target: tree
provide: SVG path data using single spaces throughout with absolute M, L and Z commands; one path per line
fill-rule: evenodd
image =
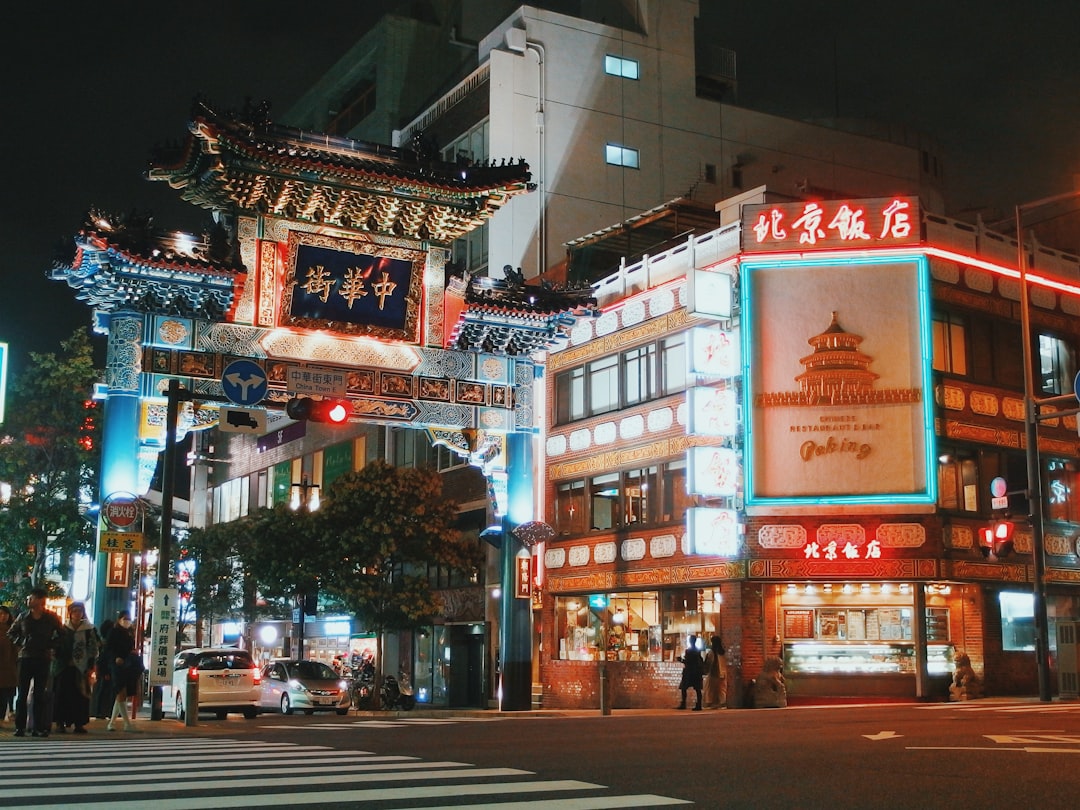
M 482 565 L 483 551 L 475 541 L 464 538 L 454 525 L 458 504 L 443 494 L 441 476 L 433 470 L 395 467 L 377 460 L 358 470 L 335 479 L 328 487 L 320 509 L 314 516 L 321 576 L 325 589 L 339 598 L 379 639 L 377 684 L 382 684 L 384 636 L 386 630 L 416 628 L 439 615 L 442 608 L 429 581 L 429 569 L 435 565 L 469 574 Z
M 99 466 L 100 428 L 96 405 L 91 398 L 93 385 L 104 377 L 94 365 L 92 344 L 86 329 L 78 329 L 61 346 L 61 355 L 31 353 L 28 366 L 13 383 L 0 436 L 0 479 L 11 491 L 0 505 L 0 595 L 4 601 L 17 601 L 33 587 L 44 587 L 59 596 L 58 580 L 70 579 L 70 565 L 74 553 L 92 551 L 96 533 L 93 521 L 85 517 L 95 488 Z
M 50 354 L 31 354 L 30 369 L 13 384 L 4 433 L 0 440 L 0 478 L 11 490 L 0 511 L 0 537 L 3 543 L 2 576 L 9 597 L 37 586 L 60 590 L 46 579 L 46 573 L 66 578 L 73 552 L 90 550 L 94 535 L 93 527 L 83 516 L 91 499 L 91 485 L 97 469 L 98 429 L 95 404 L 90 400 L 91 387 L 101 376 L 93 367 L 92 350 L 86 330 L 78 330 L 61 345 L 66 355 L 60 358 Z
M 238 546 L 237 538 L 244 533 L 238 522 L 215 524 L 205 528 L 192 528 L 180 548 L 182 576 L 177 579 L 185 596 L 180 614 L 178 631 L 181 637 L 185 625 L 193 622 L 196 615 L 206 618 L 219 617 L 231 617 L 240 611 L 242 603 L 242 577 L 236 577 Z M 196 625 L 195 640 L 196 646 L 202 646 L 200 627 Z

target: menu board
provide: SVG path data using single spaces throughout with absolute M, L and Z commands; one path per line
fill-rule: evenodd
M 786 609 L 784 613 L 784 629 L 785 637 L 789 639 L 811 639 L 815 638 L 814 625 L 814 609 Z
M 847 638 L 851 640 L 866 640 L 866 611 L 860 610 L 849 610 L 847 613 Z

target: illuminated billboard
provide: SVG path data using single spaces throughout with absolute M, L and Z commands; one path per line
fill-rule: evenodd
M 855 252 L 813 258 L 813 254 L 754 258 L 742 261 L 743 350 L 746 412 L 746 504 L 748 513 L 827 510 L 839 504 L 857 513 L 886 505 L 894 511 L 931 512 L 936 500 L 933 449 L 929 276 L 927 259 L 922 253 L 869 255 Z

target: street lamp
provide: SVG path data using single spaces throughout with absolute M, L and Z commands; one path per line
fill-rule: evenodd
M 301 482 L 291 482 L 290 508 L 294 511 L 301 511 L 309 513 L 317 510 L 320 505 L 319 492 L 320 486 L 309 482 L 308 475 L 303 475 Z M 296 596 L 296 608 L 298 615 L 298 634 L 297 643 L 298 651 L 297 660 L 304 660 L 305 632 L 305 623 L 309 593 L 304 590 L 298 590 Z
M 1062 414 L 1057 410 L 1043 416 L 1040 411 L 1041 406 L 1076 400 L 1073 395 L 1059 396 L 1038 400 L 1034 396 L 1033 374 L 1034 374 L 1030 327 L 1030 306 L 1027 279 L 1027 257 L 1024 245 L 1023 216 L 1025 212 L 1050 204 L 1080 197 L 1079 189 L 1015 206 L 1015 217 L 1020 293 L 1024 380 L 1026 462 L 1028 483 L 1028 495 L 1032 533 L 1033 579 L 1033 599 L 1036 655 L 1039 697 L 1041 701 L 1049 702 L 1052 698 L 1050 680 L 1049 635 L 1045 589 L 1044 518 L 1041 469 L 1038 442 L 1038 422 L 1045 418 L 1055 418 Z

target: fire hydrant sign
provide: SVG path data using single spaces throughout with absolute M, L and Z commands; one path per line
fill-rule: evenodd
M 155 592 L 152 620 L 149 668 L 149 685 L 154 686 L 164 686 L 172 684 L 172 661 L 176 643 L 176 638 L 178 603 L 178 593 L 176 588 L 157 588 Z

